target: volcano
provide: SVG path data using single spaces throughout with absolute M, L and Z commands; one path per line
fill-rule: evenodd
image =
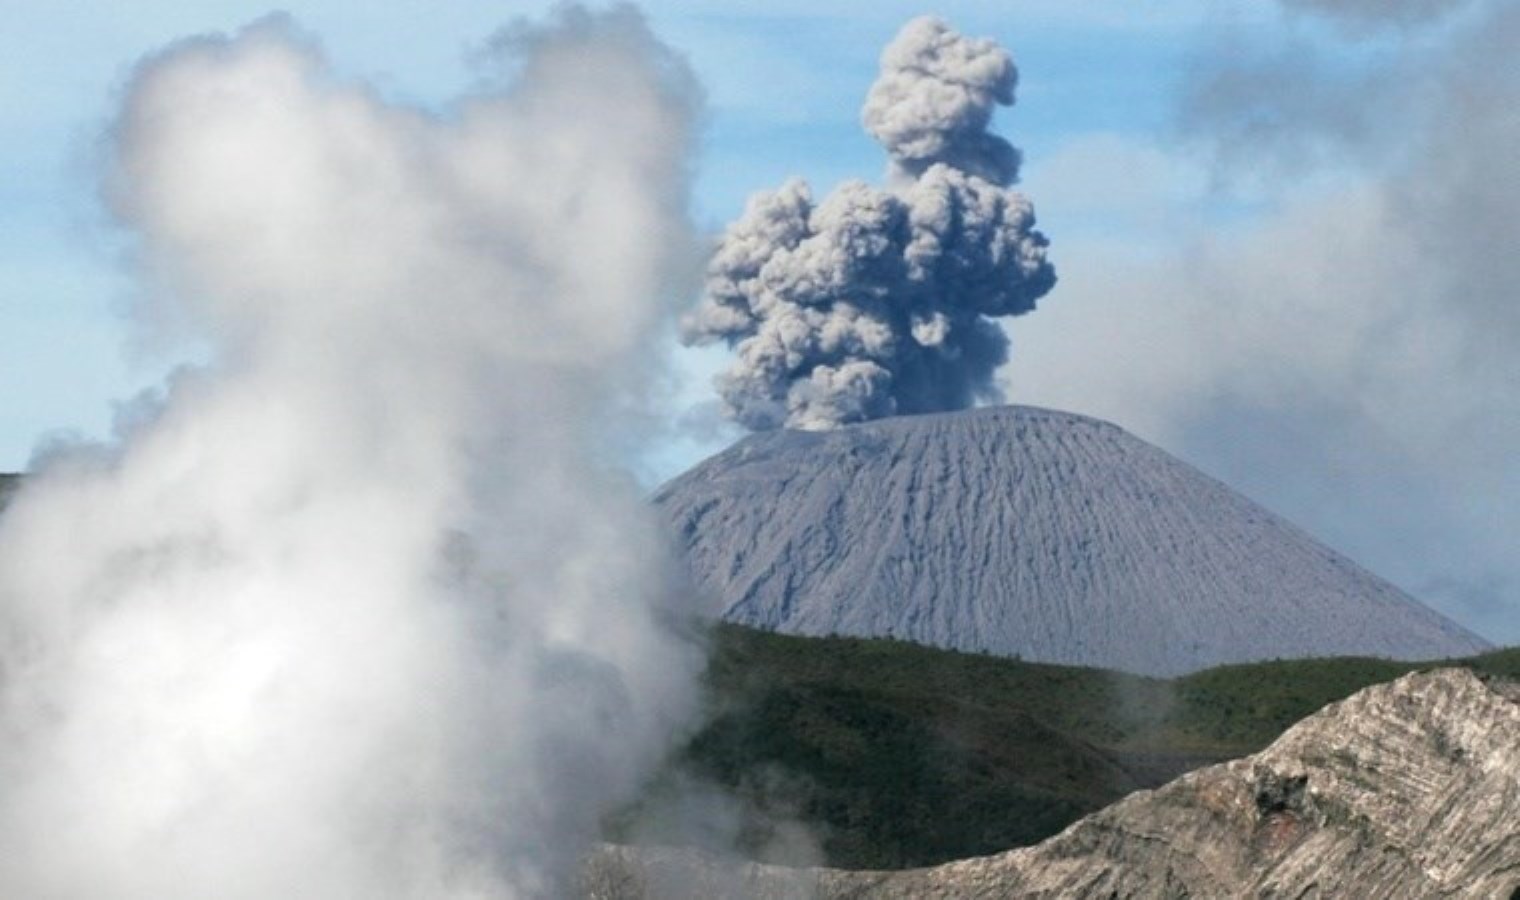
M 664 485 L 654 496 L 698 589 L 719 605 L 723 620 L 785 633 L 895 638 L 947 648 L 1169 677 L 1220 664 L 1271 659 L 1353 655 L 1425 660 L 1484 651 L 1487 643 L 1238 493 L 1165 452 L 1104 421 L 1050 410 L 1007 406 L 878 420 L 821 432 L 782 430 L 752 435 Z

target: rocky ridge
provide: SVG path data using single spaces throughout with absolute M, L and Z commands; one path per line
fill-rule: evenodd
M 653 897 L 896 898 L 1221 897 L 1513 897 L 1520 893 L 1520 686 L 1457 668 L 1415 674 L 1358 693 L 1300 722 L 1260 754 L 1190 773 L 1159 789 L 1135 793 L 1036 846 L 926 869 L 892 872 L 856 872 L 723 863 L 687 852 L 604 848 L 585 868 L 585 896 L 605 900 Z

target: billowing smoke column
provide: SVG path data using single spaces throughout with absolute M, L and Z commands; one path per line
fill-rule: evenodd
M 965 38 L 934 17 L 911 21 L 882 55 L 881 72 L 863 109 L 863 122 L 891 156 L 891 190 L 848 181 L 819 203 L 799 179 L 751 199 L 742 217 L 728 228 L 710 264 L 703 303 L 684 323 L 688 343 L 728 342 L 738 357 L 717 384 L 728 415 L 749 429 L 823 429 L 882 416 L 957 409 L 1000 397 L 992 374 L 1007 359 L 1008 339 L 992 318 L 1026 314 L 1056 281 L 1030 202 L 1008 186 L 1016 180 L 1020 154 L 1006 141 L 987 131 L 994 109 L 1013 102 L 1017 71 L 1008 53 L 991 41 Z
M 145 285 L 145 325 L 186 330 L 212 345 L 214 362 L 178 377 L 117 444 L 55 454 L 0 517 L 0 896 L 53 898 L 562 897 L 566 873 L 608 809 L 628 799 L 689 713 L 701 651 L 671 632 L 675 609 L 638 488 L 600 462 L 622 441 L 623 400 L 638 395 L 647 343 L 670 322 L 660 297 L 679 297 L 697 250 L 687 223 L 687 175 L 696 92 L 685 67 L 627 10 L 595 15 L 569 7 L 551 25 L 511 27 L 497 39 L 504 87 L 473 92 L 443 115 L 397 106 L 332 74 L 316 45 L 281 19 L 262 21 L 234 37 L 190 39 L 141 64 L 128 86 L 112 141 L 108 201 L 132 234 Z

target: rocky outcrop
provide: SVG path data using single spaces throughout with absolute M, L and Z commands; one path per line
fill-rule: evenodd
M 1313 656 L 1356 655 L 1414 659 L 1459 658 L 1487 648 L 1484 642 L 1220 483 L 1113 425 L 1086 417 L 1026 407 L 995 408 L 877 420 L 826 432 L 777 431 L 753 435 L 666 485 L 654 496 L 693 576 L 727 621 L 791 634 L 890 637 L 954 649 L 1167 676 L 1226 663 Z
M 1520 685 L 1481 679 L 1465 669 L 1412 674 L 1389 684 L 1369 688 L 1304 720 L 1260 754 L 1190 773 L 1158 790 L 1135 793 L 1036 846 L 921 870 L 873 873 L 723 864 L 688 854 L 607 848 L 586 870 L 601 877 L 599 898 L 659 896 L 878 898 L 1251 897 L 1510 898 L 1520 891 Z

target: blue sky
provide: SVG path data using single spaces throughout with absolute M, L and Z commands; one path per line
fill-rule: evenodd
M 1496 259 L 1488 235 L 1520 222 L 1520 189 L 1495 160 L 1515 131 L 1516 78 L 1463 62 L 1482 59 L 1485 40 L 1515 27 L 1509 4 L 1479 0 L 1386 4 L 1390 12 L 1443 8 L 1445 15 L 1379 21 L 1348 0 L 1116 3 L 1080 2 L 727 2 L 693 0 L 645 4 L 657 34 L 687 55 L 708 93 L 711 114 L 699 166 L 696 217 L 711 229 L 737 214 L 746 195 L 801 174 L 822 191 L 845 177 L 878 178 L 885 160 L 857 123 L 880 49 L 910 16 L 933 11 L 967 33 L 995 37 L 1012 50 L 1020 69 L 1019 103 L 997 125 L 1027 156 L 1022 187 L 1034 201 L 1062 282 L 1035 313 L 1010 324 L 1015 356 L 1003 377 L 1009 399 L 1105 416 L 1226 480 L 1493 641 L 1520 642 L 1520 564 L 1513 551 L 1520 522 L 1520 378 L 1514 264 Z M 0 470 L 20 469 L 50 433 L 107 434 L 114 404 L 159 381 L 178 356 L 141 343 L 120 315 L 133 287 L 115 263 L 121 245 L 96 206 L 93 161 L 115 92 L 136 59 L 186 34 L 231 30 L 271 11 L 259 2 L 81 2 L 10 9 L 0 51 L 0 380 L 11 387 L 0 407 Z M 468 52 L 515 15 L 542 15 L 546 3 L 356 3 L 331 0 L 282 6 L 320 38 L 340 71 L 421 106 L 444 102 L 469 83 Z M 671 350 L 687 376 L 664 402 L 672 418 L 707 426 L 671 432 L 651 466 L 664 475 L 733 437 L 710 421 L 705 381 L 722 356 Z
M 155 348 L 138 346 L 124 331 L 120 312 L 131 290 L 112 258 L 117 248 L 97 206 L 92 162 L 117 90 L 135 60 L 182 36 L 235 29 L 273 9 L 258 2 L 81 4 L 16 11 L 0 40 L 0 111 L 8 139 L 0 150 L 0 306 L 0 378 L 26 387 L 0 408 L 0 469 L 23 468 L 38 440 L 55 431 L 100 435 L 109 429 L 112 403 L 158 381 L 168 362 Z M 713 229 L 737 212 L 748 194 L 797 173 L 824 187 L 847 177 L 874 177 L 882 167 L 880 152 L 858 126 L 857 109 L 874 73 L 878 50 L 920 6 L 902 3 L 872 4 L 866 13 L 840 3 L 747 4 L 688 2 L 644 5 L 662 37 L 688 55 L 709 94 L 711 117 L 700 167 L 697 216 Z M 1030 177 L 1037 179 L 1041 163 L 1074 137 L 1091 133 L 1154 133 L 1167 127 L 1170 87 L 1195 37 L 1209 23 L 1204 4 L 1174 2 L 1156 5 L 1144 15 L 1042 2 L 990 12 L 990 4 L 958 3 L 936 8 L 968 32 L 997 36 L 1014 49 L 1022 69 L 1021 104 L 1002 120 L 1028 155 Z M 280 6 L 319 37 L 342 71 L 423 106 L 446 101 L 470 81 L 469 50 L 514 16 L 542 14 L 547 3 L 394 3 L 368 8 L 345 2 L 306 2 Z M 1041 209 L 1050 230 L 1113 227 L 1102 215 L 1078 210 L 1067 225 L 1058 209 Z

